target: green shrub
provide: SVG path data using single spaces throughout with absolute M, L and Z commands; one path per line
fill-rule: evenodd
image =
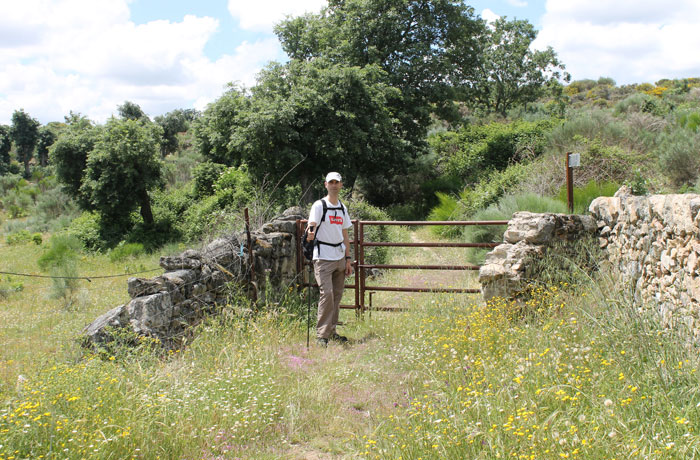
M 145 252 L 144 245 L 140 243 L 128 243 L 125 241 L 121 241 L 115 248 L 111 249 L 109 253 L 109 257 L 110 261 L 114 262 L 118 262 L 131 257 L 135 257 L 144 253 Z
M 187 148 L 185 149 L 180 149 L 177 153 L 169 155 L 164 159 L 164 176 L 169 187 L 181 187 L 190 182 L 193 177 L 195 167 L 202 162 L 202 157 L 194 148 Z M 184 133 L 180 142 L 184 145 L 189 142 L 185 137 L 188 133 Z
M 73 305 L 74 299 L 74 295 L 78 287 L 78 275 L 76 262 L 82 245 L 81 241 L 77 238 L 71 235 L 63 234 L 58 234 L 51 237 L 49 247 L 38 260 L 39 267 L 53 276 L 52 281 L 52 289 L 51 296 L 55 298 L 63 299 L 65 303 L 65 307 L 69 308 Z
M 146 251 L 154 251 L 167 243 L 178 239 L 181 235 L 180 231 L 176 224 L 177 218 L 172 210 L 162 207 L 153 208 L 154 220 L 153 224 L 148 225 L 134 215 L 135 224 L 127 234 L 126 239 L 128 243 L 142 244 Z
M 0 206 L 8 212 L 10 218 L 15 219 L 27 216 L 32 205 L 32 199 L 29 194 L 25 193 L 23 189 L 13 189 L 8 192 L 0 202 Z
M 43 241 L 43 239 L 41 233 L 36 232 L 31 235 L 31 240 L 34 244 L 38 245 L 41 245 Z
M 238 168 L 230 167 L 220 174 L 213 186 L 213 195 L 207 196 L 199 200 L 183 212 L 178 229 L 189 242 L 199 240 L 206 236 L 215 236 L 224 231 L 234 231 L 243 227 L 242 213 L 244 208 L 250 205 L 256 197 L 256 191 L 246 167 L 244 164 Z M 266 201 L 265 205 L 270 208 L 271 204 Z
M 4 280 L 1 276 L 0 279 L 0 299 L 6 299 L 13 293 L 17 292 L 21 292 L 24 288 L 23 283 L 17 281 L 13 281 L 11 277 L 7 276 Z
M 245 164 L 238 167 L 229 167 L 222 173 L 213 185 L 214 192 L 217 197 L 218 204 L 222 209 L 227 208 L 234 208 L 239 209 L 245 207 L 255 196 L 255 190 L 253 186 L 251 177 L 248 173 L 247 167 Z
M 59 188 L 57 187 L 48 190 L 38 196 L 36 201 L 35 212 L 40 217 L 43 222 L 48 223 L 62 216 L 77 216 L 79 211 L 76 202 Z
M 692 185 L 697 181 L 700 173 L 700 136 L 688 130 L 682 129 L 679 129 L 663 134 L 659 143 L 658 152 L 660 168 L 664 175 L 669 178 L 672 184 L 676 186 Z
M 531 175 L 536 165 L 534 164 L 514 164 L 503 171 L 498 171 L 493 173 L 481 181 L 472 188 L 465 188 L 460 195 L 460 201 L 464 209 L 464 216 L 459 218 L 470 216 L 477 211 L 486 207 L 496 202 L 504 195 L 512 192 L 523 180 Z
M 9 190 L 22 188 L 23 184 L 27 183 L 20 174 L 8 174 L 0 176 L 0 196 L 4 196 Z
M 615 114 L 626 114 L 634 112 L 639 112 L 648 113 L 657 117 L 664 117 L 673 109 L 667 100 L 658 98 L 645 93 L 641 93 L 637 92 L 629 96 L 616 104 L 614 110 Z
M 203 197 L 211 195 L 214 193 L 214 185 L 222 174 L 228 168 L 224 165 L 207 161 L 199 164 L 192 171 L 194 186 L 194 192 L 196 197 Z
M 510 123 L 492 123 L 485 125 L 468 125 L 456 133 L 440 133 L 429 139 L 431 147 L 439 157 L 438 163 L 444 166 L 444 174 L 457 177 L 467 182 L 474 182 L 481 178 L 485 171 L 505 169 L 512 162 L 532 159 L 543 153 L 547 143 L 547 134 L 560 122 L 550 118 L 532 122 L 517 121 Z
M 66 230 L 65 233 L 78 239 L 82 244 L 85 249 L 92 250 L 99 250 L 106 247 L 105 241 L 103 241 L 101 234 L 101 226 L 99 214 L 84 211 L 81 215 L 74 219 Z
M 644 175 L 654 171 L 653 162 L 653 152 L 641 152 L 630 149 L 624 145 L 609 143 L 602 139 L 577 138 L 578 146 L 574 151 L 581 152 L 581 168 L 575 169 L 575 179 L 580 183 L 587 183 L 592 180 L 599 183 L 609 182 L 622 183 L 633 178 L 634 170 L 640 170 Z
M 11 233 L 6 236 L 6 243 L 9 245 L 25 244 L 32 240 L 32 234 L 28 231 L 23 229 L 16 232 Z
M 236 224 L 242 229 L 242 220 L 240 220 L 240 212 L 228 213 L 220 208 L 217 197 L 213 195 L 199 200 L 184 212 L 179 228 L 186 241 L 193 242 L 216 235 Z
M 652 96 L 644 93 L 635 93 L 620 101 L 615 105 L 614 110 L 614 114 L 626 114 L 632 112 L 640 112 L 644 111 L 645 106 L 651 99 L 652 101 Z
M 524 179 L 532 175 L 534 168 L 538 167 L 536 163 L 525 164 L 517 163 L 502 171 L 495 171 L 478 182 L 473 188 L 467 187 L 460 193 L 459 198 L 453 208 L 449 199 L 444 201 L 444 207 L 435 214 L 431 214 L 431 220 L 467 220 L 478 211 L 496 202 L 504 195 L 514 191 Z M 459 230 L 452 227 L 434 226 L 431 230 L 439 235 L 446 236 L 459 234 Z
M 582 142 L 589 142 L 595 140 L 605 145 L 614 145 L 625 144 L 630 137 L 630 128 L 623 120 L 613 117 L 610 111 L 599 109 L 585 109 L 575 113 L 564 123 L 552 129 L 548 136 L 549 145 L 561 153 L 579 151 Z
M 679 125 L 696 133 L 700 124 L 700 112 L 687 112 L 681 114 L 678 119 Z
M 648 179 L 644 177 L 638 168 L 635 173 L 633 178 L 625 181 L 625 185 L 629 187 L 633 195 L 641 196 L 649 194 L 649 183 Z
M 292 185 L 285 185 L 283 188 L 273 192 L 274 201 L 278 202 L 280 210 L 284 210 L 294 206 L 301 206 L 303 190 L 301 184 L 296 184 Z
M 75 261 L 82 246 L 81 241 L 71 235 L 62 234 L 58 234 L 51 237 L 50 241 L 50 245 L 39 258 L 37 262 L 39 266 L 42 270 L 47 271 L 64 266 Z
M 439 201 L 438 205 L 432 209 L 428 217 L 428 220 L 433 221 L 439 221 L 460 220 L 454 216 L 463 215 L 459 201 L 456 197 L 443 193 L 437 191 L 436 195 Z M 454 237 L 458 235 L 460 231 L 459 228 L 452 226 L 440 226 L 432 226 L 431 229 L 436 234 L 447 237 Z

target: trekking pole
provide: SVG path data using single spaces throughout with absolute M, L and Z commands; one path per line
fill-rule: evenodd
M 308 280 L 307 301 L 308 301 L 307 306 L 307 352 L 310 344 L 310 321 L 311 299 L 311 276 L 312 272 L 311 269 L 311 265 L 309 265 L 309 276 Z

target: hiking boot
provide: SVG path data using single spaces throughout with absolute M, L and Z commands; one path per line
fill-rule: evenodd
M 344 336 L 342 336 L 336 333 L 332 333 L 334 334 L 331 334 L 330 339 L 339 343 L 346 343 L 348 342 L 348 338 Z
M 329 339 L 320 337 L 319 336 L 316 340 L 317 345 L 318 345 L 321 347 L 327 347 Z

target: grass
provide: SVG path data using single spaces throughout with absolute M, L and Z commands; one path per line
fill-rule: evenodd
M 375 305 L 397 305 L 411 308 L 403 313 L 374 312 L 357 321 L 353 312 L 342 311 L 342 333 L 354 339 L 348 347 L 306 348 L 304 302 L 251 315 L 240 302 L 226 307 L 221 315 L 202 324 L 188 347 L 162 355 L 146 342 L 139 351 L 120 358 L 79 356 L 72 341 L 87 317 L 118 303 L 125 293 L 124 279 L 101 291 L 78 313 L 68 314 L 38 295 L 43 288 L 29 280 L 23 292 L 11 294 L 12 315 L 4 312 L 3 324 L 22 313 L 22 320 L 15 320 L 11 343 L 4 325 L 1 368 L 21 369 L 22 378 L 17 379 L 17 371 L 4 372 L 0 413 L 0 458 L 289 459 L 485 459 L 504 458 L 551 459 L 694 458 L 700 456 L 698 357 L 671 331 L 659 326 L 650 310 L 630 308 L 628 300 L 616 291 L 614 278 L 603 276 L 593 280 L 581 272 L 576 285 L 566 284 L 533 288 L 531 301 L 519 305 L 500 300 L 485 304 L 472 296 L 418 294 L 375 298 Z M 372 282 L 387 285 L 425 283 L 449 285 L 474 282 L 458 272 L 445 279 L 432 273 L 396 272 Z M 393 253 L 394 263 L 441 263 L 456 256 L 454 251 L 400 249 Z M 0 247 L 1 256 L 23 249 L 26 260 L 39 257 L 38 247 Z M 98 256 L 84 264 L 108 265 L 108 257 Z M 413 238 L 424 241 L 431 232 L 419 231 Z
M 129 297 L 126 291 L 127 276 L 104 278 L 98 277 L 118 274 L 131 273 L 158 268 L 158 254 L 146 255 L 111 263 L 108 256 L 100 254 L 81 254 L 76 261 L 76 269 L 79 276 L 92 276 L 91 282 L 80 280 L 71 302 L 67 303 L 65 298 L 54 298 L 51 279 L 0 274 L 0 308 L 0 392 L 4 393 L 14 388 L 19 377 L 35 374 L 45 363 L 55 361 L 62 362 L 78 359 L 81 351 L 76 341 L 87 324 L 110 308 L 129 301 Z M 44 275 L 49 273 L 39 270 L 38 259 L 49 249 L 49 238 L 44 238 L 43 247 L 30 242 L 13 245 L 5 244 L 4 239 L 0 240 L 0 271 Z M 161 270 L 137 275 L 147 277 L 156 276 Z

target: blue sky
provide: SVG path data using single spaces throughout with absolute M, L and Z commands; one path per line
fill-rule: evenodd
M 208 16 L 216 18 L 220 21 L 219 28 L 206 45 L 204 51 L 210 59 L 215 59 L 224 54 L 231 52 L 232 45 L 244 41 L 254 41 L 262 39 L 269 35 L 269 32 L 257 30 L 246 30 L 240 27 L 240 22 L 230 14 L 225 1 L 201 0 L 194 2 L 186 0 L 135 0 L 130 4 L 131 20 L 138 24 L 144 24 L 154 20 L 165 19 L 174 22 L 180 22 L 185 15 Z M 481 0 L 469 2 L 477 14 L 482 15 L 484 10 L 489 10 L 499 16 L 506 16 L 510 18 L 526 19 L 537 27 L 545 10 L 543 1 L 500 0 L 494 1 Z
M 70 111 L 79 112 L 98 122 L 104 122 L 125 99 L 138 104 L 153 117 L 178 108 L 203 108 L 221 95 L 230 81 L 252 87 L 257 73 L 268 61 L 285 59 L 272 27 L 287 14 L 295 15 L 319 10 L 326 0 L 33 0 L 11 1 L 0 1 L 0 123 L 8 124 L 14 110 L 22 108 L 43 123 L 62 120 Z M 485 20 L 503 16 L 529 20 L 540 32 L 534 48 L 553 47 L 574 79 L 611 77 L 619 84 L 653 82 L 660 79 L 700 76 L 700 1 L 696 0 L 544 0 L 481 0 L 468 2 Z
M 185 0 L 135 0 L 130 6 L 132 20 L 137 24 L 143 24 L 160 19 L 164 19 L 174 22 L 182 21 L 185 15 L 207 16 L 217 18 L 220 26 L 207 43 L 204 49 L 205 55 L 211 59 L 215 59 L 224 54 L 230 53 L 234 45 L 246 41 L 252 42 L 263 39 L 268 36 L 269 32 L 242 29 L 239 24 L 239 20 L 235 19 L 228 11 L 226 1 L 201 0 L 197 1 Z

